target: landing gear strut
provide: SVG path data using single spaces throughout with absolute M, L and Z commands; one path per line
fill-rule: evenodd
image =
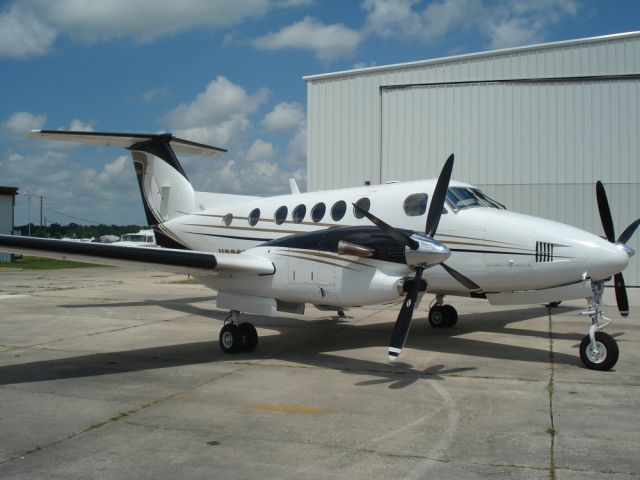
M 449 328 L 454 326 L 457 322 L 458 318 L 458 314 L 455 308 L 450 305 L 444 305 L 443 302 L 444 296 L 441 295 L 436 296 L 435 305 L 432 306 L 429 311 L 428 320 L 432 327 L 437 328 Z
M 220 331 L 219 339 L 220 347 L 224 353 L 252 352 L 256 349 L 258 342 L 258 335 L 254 326 L 250 323 L 246 322 L 240 323 L 240 312 L 236 311 L 231 311 L 229 315 L 225 320 L 225 324 Z M 229 323 L 226 322 L 231 319 Z
M 592 324 L 589 330 L 589 334 L 582 339 L 579 349 L 581 359 L 586 368 L 601 371 L 610 370 L 617 362 L 619 355 L 619 350 L 615 339 L 601 330 L 613 322 L 604 315 L 601 309 L 602 296 L 604 289 L 604 282 L 601 281 L 592 283 L 592 296 L 587 299 L 589 303 L 587 309 L 580 314 L 591 317 Z

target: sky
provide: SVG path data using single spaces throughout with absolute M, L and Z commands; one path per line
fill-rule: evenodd
M 170 132 L 179 137 L 225 148 L 229 153 L 213 157 L 179 156 L 196 190 L 257 195 L 287 194 L 290 178 L 295 178 L 303 191 L 306 184 L 306 84 L 301 77 L 308 75 L 421 60 L 480 51 L 640 30 L 640 2 L 634 0 L 263 0 L 0 0 L 0 185 L 19 187 L 19 193 L 43 196 L 45 222 L 92 224 L 145 224 L 145 218 L 130 158 L 124 149 L 28 139 L 24 135 L 32 128 L 119 132 Z M 16 199 L 16 225 L 40 221 L 40 197 L 20 195 Z

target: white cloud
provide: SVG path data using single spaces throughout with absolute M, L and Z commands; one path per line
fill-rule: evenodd
M 54 29 L 40 20 L 28 10 L 20 8 L 19 4 L 14 4 L 11 8 L 4 12 L 0 13 L 0 58 L 13 58 L 20 59 L 35 56 L 42 55 L 48 52 L 56 38 L 56 33 Z
M 254 112 L 267 98 L 269 93 L 267 89 L 262 89 L 254 94 L 250 95 L 240 86 L 233 83 L 223 76 L 219 76 L 207 86 L 204 92 L 200 93 L 189 105 L 182 104 L 166 115 L 164 120 L 171 126 L 181 128 L 191 128 L 221 122 L 235 114 L 245 114 Z
M 306 120 L 304 110 L 302 105 L 296 102 L 280 102 L 275 106 L 273 110 L 266 115 L 262 121 L 262 125 L 269 131 L 274 132 L 281 132 L 291 130 L 305 123 Z
M 446 0 L 430 2 L 424 9 L 420 10 L 415 0 L 365 0 L 362 5 L 367 14 L 367 32 L 383 37 L 394 37 L 425 41 L 439 40 L 460 30 L 476 30 L 482 36 L 488 39 L 490 48 L 501 48 L 543 41 L 550 26 L 561 21 L 566 15 L 575 16 L 580 6 L 576 0 L 542 0 L 534 2 L 521 0 L 506 2 L 497 2 L 488 6 L 483 0 Z
M 272 6 L 270 0 L 218 0 L 214 3 L 207 0 L 154 0 L 152 9 L 147 0 L 113 0 L 97 2 L 93 0 L 21 0 L 24 5 L 39 13 L 42 19 L 73 38 L 89 41 L 102 40 L 118 37 L 130 36 L 143 41 L 147 41 L 199 27 L 223 27 L 239 23 L 247 18 L 264 16 Z
M 160 87 L 151 89 L 141 94 L 140 97 L 144 103 L 150 104 L 157 98 L 164 96 L 168 93 L 166 89 L 167 88 Z
M 251 129 L 252 125 L 249 119 L 245 115 L 238 114 L 225 121 L 216 124 L 212 124 L 175 130 L 174 133 L 178 137 L 201 143 L 227 148 L 232 148 L 233 144 L 238 145 L 245 137 L 247 132 Z
M 80 120 L 76 119 L 75 119 L 71 121 L 69 129 L 73 131 L 88 132 L 93 132 L 94 130 L 92 125 L 88 123 L 85 123 Z
M 248 151 L 246 157 L 249 162 L 254 162 L 267 160 L 271 159 L 274 155 L 274 147 L 272 143 L 259 139 L 257 139 L 251 146 Z
M 13 113 L 2 125 L 3 129 L 14 135 L 24 135 L 33 129 L 40 129 L 44 126 L 47 117 L 43 114 L 34 114 L 24 111 Z
M 301 21 L 285 27 L 277 32 L 271 32 L 252 41 L 255 48 L 273 50 L 287 49 L 291 48 L 313 50 L 317 59 L 325 61 L 333 60 L 350 55 L 356 50 L 363 37 L 362 33 L 351 29 L 340 23 L 325 25 L 312 17 L 308 16 Z
M 287 146 L 287 153 L 284 161 L 289 165 L 296 166 L 306 169 L 306 160 L 307 150 L 306 141 L 307 135 L 306 126 L 303 125 L 298 128 L 294 136 L 292 137 Z
M 238 24 L 249 18 L 260 18 L 273 9 L 300 7 L 312 4 L 312 0 L 217 0 L 213 2 L 206 0 L 155 0 L 151 9 L 148 0 L 113 0 L 105 1 L 83 0 L 13 0 L 0 15 L 0 58 L 25 58 L 48 53 L 57 37 L 62 34 L 77 40 L 89 42 L 129 36 L 140 41 L 148 41 L 198 28 L 223 28 Z

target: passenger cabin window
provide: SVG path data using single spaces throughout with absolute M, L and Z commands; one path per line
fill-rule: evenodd
M 426 212 L 427 202 L 427 194 L 423 193 L 418 193 L 410 195 L 406 198 L 403 205 L 404 211 L 408 216 L 418 216 L 422 215 Z
M 254 208 L 250 213 L 248 219 L 248 221 L 251 226 L 255 226 L 259 220 L 260 216 L 260 212 L 261 213 L 259 208 Z
M 321 203 L 318 203 L 313 207 L 311 211 L 311 215 L 313 222 L 317 223 L 321 221 L 323 218 L 325 214 L 326 210 L 326 206 L 323 202 L 319 202 Z
M 302 222 L 303 221 L 306 214 L 306 206 L 303 204 L 299 204 L 301 205 L 296 206 L 293 211 L 292 213 L 293 221 L 298 224 Z
M 356 205 L 367 211 L 369 211 L 371 202 L 370 202 L 369 198 L 363 197 L 356 202 Z M 354 216 L 359 219 L 363 218 L 364 216 L 363 214 L 359 212 L 354 208 Z
M 280 225 L 281 224 L 285 222 L 288 212 L 288 208 L 285 206 L 280 206 L 276 211 L 274 216 L 276 224 Z
M 228 226 L 232 223 L 233 219 L 233 214 L 229 213 L 230 214 L 226 214 L 223 218 L 223 221 L 226 226 Z
M 346 212 L 346 202 L 342 200 L 336 202 L 333 206 L 331 210 L 331 216 L 334 221 L 340 221 L 344 216 Z
M 474 207 L 484 207 L 500 209 L 506 209 L 506 207 L 498 202 L 492 199 L 476 188 L 462 187 L 450 187 L 447 192 L 447 201 L 457 210 Z

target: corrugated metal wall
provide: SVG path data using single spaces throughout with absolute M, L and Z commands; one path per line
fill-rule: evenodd
M 308 190 L 361 185 L 367 180 L 376 183 L 436 176 L 448 153 L 456 153 L 455 178 L 478 185 L 513 210 L 557 220 L 601 233 L 595 198 L 595 181 L 600 178 L 606 184 L 618 234 L 640 214 L 640 78 L 640 33 L 621 36 L 486 53 L 420 63 L 307 78 L 308 86 Z M 629 285 L 640 285 L 640 254 L 625 273 Z M 630 245 L 640 251 L 638 235 Z

